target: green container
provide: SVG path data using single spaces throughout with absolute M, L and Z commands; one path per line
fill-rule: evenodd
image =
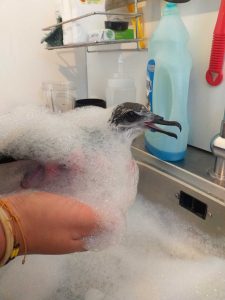
M 115 40 L 128 39 L 134 39 L 134 30 L 132 29 L 126 29 L 128 30 L 120 31 L 114 31 L 115 35 Z

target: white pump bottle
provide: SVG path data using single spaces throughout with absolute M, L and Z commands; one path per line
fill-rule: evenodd
M 113 74 L 112 78 L 108 79 L 107 83 L 106 92 L 106 97 L 107 107 L 111 107 L 120 104 L 124 102 L 136 102 L 136 89 L 134 79 L 130 78 L 128 74 L 124 72 L 124 59 L 122 53 L 119 57 L 118 62 L 118 72 Z

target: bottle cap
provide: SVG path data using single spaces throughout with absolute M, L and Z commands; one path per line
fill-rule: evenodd
M 166 3 L 162 11 L 162 15 L 164 16 L 171 15 L 177 15 L 179 12 L 178 8 L 176 3 L 172 3 L 168 2 L 169 3 Z

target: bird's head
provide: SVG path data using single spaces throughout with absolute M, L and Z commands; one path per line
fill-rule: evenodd
M 113 111 L 111 117 L 109 121 L 110 125 L 119 130 L 133 130 L 134 132 L 138 132 L 143 131 L 146 127 L 154 131 L 162 133 L 172 137 L 177 138 L 177 136 L 174 132 L 167 131 L 157 126 L 158 125 L 174 126 L 178 127 L 181 132 L 181 124 L 175 121 L 170 121 L 164 120 L 164 118 L 158 115 L 156 115 L 151 112 L 144 105 L 137 103 L 127 102 L 117 106 Z

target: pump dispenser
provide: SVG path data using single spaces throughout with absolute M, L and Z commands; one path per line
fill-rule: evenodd
M 187 113 L 187 105 L 190 73 L 192 65 L 191 57 L 187 45 L 189 36 L 184 24 L 181 19 L 177 5 L 170 1 L 163 6 L 162 17 L 157 28 L 149 42 L 147 72 L 147 77 L 148 97 L 150 104 L 150 108 L 153 113 L 163 116 L 167 120 L 180 122 L 182 126 L 182 131 L 177 133 L 177 140 L 171 138 L 149 130 L 145 135 L 145 144 L 148 151 L 162 160 L 171 161 L 177 161 L 182 160 L 185 156 L 187 146 L 189 127 Z
M 122 54 L 119 56 L 118 63 L 118 75 L 121 77 L 123 77 L 124 69 L 124 60 Z
M 135 83 L 133 79 L 124 71 L 124 58 L 122 54 L 121 54 L 118 59 L 118 72 L 114 73 L 112 78 L 108 79 L 107 83 L 106 92 L 106 97 L 107 107 L 115 106 L 124 102 L 136 102 L 136 92 Z

